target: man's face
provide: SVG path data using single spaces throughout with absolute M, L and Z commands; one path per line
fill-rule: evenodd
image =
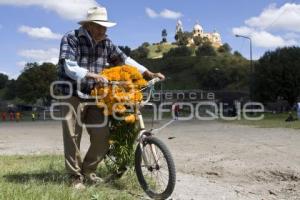
M 105 39 L 106 35 L 106 32 L 107 28 L 103 26 L 99 25 L 95 23 L 90 23 L 88 26 L 88 30 L 90 33 L 93 39 L 97 41 L 101 41 L 101 40 Z

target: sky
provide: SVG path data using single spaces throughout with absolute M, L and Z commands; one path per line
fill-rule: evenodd
M 85 18 L 88 8 L 100 5 L 106 7 L 108 11 L 108 16 L 111 21 L 117 22 L 117 26 L 108 29 L 108 37 L 117 45 L 128 46 L 133 49 L 145 42 L 161 42 L 161 31 L 165 28 L 168 34 L 168 41 L 173 42 L 177 20 L 180 19 L 183 23 L 184 31 L 192 31 L 194 24 L 199 21 L 205 32 L 211 32 L 215 30 L 221 34 L 222 42 L 230 45 L 234 51 L 240 51 L 249 60 L 249 40 L 235 37 L 238 34 L 250 37 L 253 43 L 253 58 L 258 59 L 267 51 L 286 46 L 300 46 L 300 0 L 228 0 L 224 1 L 216 0 L 205 1 L 201 0 L 130 0 L 126 1 L 114 0 L 32 0 L 0 0 L 0 73 L 4 73 L 15 79 L 22 71 L 27 62 L 48 62 L 57 63 L 61 37 L 67 32 L 79 27 L 77 22 Z

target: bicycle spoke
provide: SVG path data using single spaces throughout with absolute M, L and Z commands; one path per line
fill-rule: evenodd
M 156 141 L 152 142 L 152 139 L 148 140 L 145 141 L 147 142 L 143 145 L 142 156 L 143 154 L 142 159 L 140 167 L 142 168 L 142 171 L 146 187 L 148 188 L 150 192 L 156 194 L 156 195 L 160 195 L 165 194 L 172 190 L 172 186 L 169 185 L 173 183 L 173 180 L 171 176 L 172 171 L 170 171 L 169 167 L 169 161 L 167 157 L 165 157 L 169 155 L 165 154 L 165 149 L 164 149 L 160 146 L 161 145 L 156 143 Z M 148 194 L 146 190 L 145 190 L 147 194 Z

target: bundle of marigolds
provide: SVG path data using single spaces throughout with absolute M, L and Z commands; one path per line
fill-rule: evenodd
M 109 84 L 105 86 L 100 86 L 93 89 L 91 95 L 94 96 L 98 96 L 97 101 L 98 99 L 97 105 L 102 108 L 104 104 L 108 109 L 104 109 L 104 114 L 110 117 L 110 145 L 112 145 L 113 149 L 110 153 L 114 158 L 113 162 L 106 161 L 106 163 L 110 170 L 115 171 L 121 170 L 133 165 L 133 160 L 134 152 L 133 145 L 138 132 L 136 125 L 135 105 L 142 101 L 143 95 L 139 90 L 148 84 L 143 78 L 140 72 L 134 67 L 124 65 L 106 69 L 101 74 L 111 82 L 120 82 L 117 84 Z M 131 109 L 131 113 L 127 111 Z

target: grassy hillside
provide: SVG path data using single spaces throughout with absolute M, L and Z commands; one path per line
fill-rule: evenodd
M 217 89 L 242 90 L 247 88 L 249 74 L 249 61 L 241 57 L 225 54 L 227 55 L 209 56 L 203 57 L 191 56 L 177 57 L 153 59 L 143 59 L 138 61 L 146 66 L 151 70 L 155 72 L 161 72 L 167 76 L 167 79 L 165 83 L 165 88 L 170 89 Z
M 147 47 L 149 50 L 148 58 L 151 59 L 153 59 L 162 58 L 163 54 L 164 53 L 168 52 L 171 48 L 174 48 L 178 46 L 176 45 L 175 45 L 167 43 L 162 43 L 164 44 L 152 45 L 151 45 Z

